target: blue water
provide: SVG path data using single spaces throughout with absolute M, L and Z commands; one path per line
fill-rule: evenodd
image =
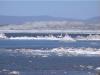
M 73 41 L 61 41 L 45 40 L 6 40 L 2 39 L 4 40 L 0 40 L 0 75 L 8 75 L 8 73 L 4 71 L 1 70 L 5 69 L 11 71 L 19 71 L 20 73 L 20 75 L 95 75 L 95 69 L 96 67 L 100 67 L 100 57 L 95 57 L 91 56 L 93 57 L 86 56 L 88 57 L 80 56 L 82 57 L 76 56 L 58 56 L 44 57 L 46 58 L 41 57 L 37 57 L 25 56 L 18 54 L 14 55 L 6 53 L 7 52 L 3 52 L 1 51 L 5 49 L 3 48 L 7 48 L 15 50 L 17 48 L 24 48 L 41 49 L 49 49 L 61 47 L 66 47 L 79 48 L 83 47 L 81 48 L 89 48 L 87 47 L 94 48 L 100 48 L 100 41 L 75 41 L 77 42 Z M 87 67 L 89 66 L 93 66 L 93 68 L 91 69 Z M 83 64 L 84 68 L 80 67 L 81 64 L 82 66 Z
M 31 57 L 19 55 L 12 55 L 4 53 L 0 53 L 0 70 L 3 71 L 1 70 L 6 69 L 10 71 L 18 71 L 22 74 L 19 75 L 96 75 L 94 74 L 95 72 L 95 70 L 94 69 L 99 66 L 100 66 L 100 57 L 77 57 L 79 56 L 73 57 L 74 56 L 68 57 L 64 56 L 60 57 L 56 56 L 55 57 L 53 56 L 44 58 L 42 57 Z M 91 69 L 88 68 L 88 66 L 93 66 L 93 68 Z M 81 64 L 82 66 L 83 64 L 84 68 L 80 67 Z M 3 74 L 2 72 L 1 74 Z M 67 74 L 66 73 L 67 71 Z
M 75 41 L 77 42 L 71 41 L 59 41 L 45 40 L 0 40 L 0 48 L 34 48 L 35 49 L 40 48 L 38 49 L 45 48 L 51 48 L 64 47 L 71 47 L 76 48 L 81 47 L 85 47 L 88 48 L 86 47 L 96 48 L 100 48 L 100 41 Z

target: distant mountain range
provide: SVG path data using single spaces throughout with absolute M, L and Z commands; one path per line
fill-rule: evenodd
M 28 22 L 41 21 L 64 21 L 62 20 L 71 21 L 82 21 L 88 23 L 100 23 L 100 16 L 91 18 L 86 20 L 81 20 L 73 19 L 69 19 L 61 17 L 57 17 L 47 16 L 4 16 L 0 15 L 0 25 L 4 25 L 13 24 L 22 24 Z
M 61 18 L 49 16 L 0 16 L 0 24 L 22 24 L 27 22 L 40 21 L 56 21 L 54 20 L 60 21 L 65 20 L 67 19 L 63 18 L 59 17 Z
M 86 20 L 87 22 L 96 23 L 100 23 L 100 16 L 96 16 L 98 17 L 94 17 Z

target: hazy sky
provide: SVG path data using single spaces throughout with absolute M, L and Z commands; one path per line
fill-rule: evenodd
M 0 15 L 4 15 L 17 16 L 37 16 L 46 15 L 50 16 L 63 17 L 77 19 L 84 19 L 93 17 L 98 16 L 100 16 L 100 0 L 84 0 L 86 1 L 81 0 L 77 0 L 73 1 L 74 0 L 68 1 L 69 0 L 65 1 L 49 1 L 51 0 L 45 1 L 30 1 L 32 0 L 28 1 L 23 1 L 25 0 L 19 1 L 14 1 L 8 0 L 10 1 L 4 0 L 6 1 L 0 0 Z

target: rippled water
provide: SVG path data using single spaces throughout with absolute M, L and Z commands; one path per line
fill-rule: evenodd
M 59 56 L 43 57 L 38 57 L 38 56 L 36 57 L 28 56 L 17 54 L 8 53 L 4 52 L 1 52 L 0 55 L 0 70 L 3 72 L 1 73 L 5 73 L 1 70 L 5 69 L 11 71 L 19 71 L 20 73 L 20 75 L 28 75 L 26 74 L 32 75 L 36 75 L 34 74 L 39 75 L 66 75 L 66 71 L 67 73 L 67 75 L 92 75 L 92 74 L 94 75 L 95 71 L 93 70 L 97 67 L 100 66 L 100 59 L 99 59 L 100 57 L 83 57 L 75 56 L 77 57 L 69 56 L 70 57 L 66 56 L 68 57 L 64 56 Z
M 76 41 L 78 42 L 63 41 L 45 40 L 0 40 L 0 75 L 8 75 L 13 71 L 17 71 L 19 75 L 95 75 L 95 69 L 96 67 L 100 67 L 100 56 L 68 56 L 61 56 L 53 54 L 52 54 L 49 56 L 42 56 L 42 57 L 39 55 L 35 56 L 31 55 L 32 53 L 32 52 L 27 53 L 27 49 L 38 50 L 52 50 L 54 48 L 60 48 L 58 47 L 65 48 L 77 48 L 75 49 L 82 48 L 90 48 L 99 49 L 100 47 L 100 41 Z M 26 50 L 26 54 L 22 52 L 20 52 L 23 48 L 27 48 Z M 17 49 L 19 49 L 20 51 L 17 50 L 17 53 L 16 50 Z M 33 54 L 35 54 L 34 51 L 33 52 Z
M 35 48 L 33 49 L 40 48 L 38 49 L 43 48 L 51 48 L 64 47 L 73 47 L 77 48 L 78 47 L 87 47 L 96 48 L 100 48 L 100 41 L 79 41 L 75 42 L 71 41 L 60 41 L 46 40 L 0 40 L 0 48 Z

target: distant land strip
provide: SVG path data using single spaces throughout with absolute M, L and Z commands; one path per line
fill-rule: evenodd
M 94 30 L 96 31 L 90 30 L 0 30 L 0 33 L 60 33 L 73 34 L 100 34 L 100 30 Z

